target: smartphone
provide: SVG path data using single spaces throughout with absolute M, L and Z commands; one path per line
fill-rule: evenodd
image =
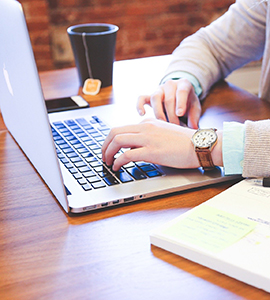
M 45 101 L 48 113 L 69 110 L 77 109 L 81 108 L 85 108 L 89 107 L 89 103 L 80 96 L 72 96 L 70 97 L 58 98 Z

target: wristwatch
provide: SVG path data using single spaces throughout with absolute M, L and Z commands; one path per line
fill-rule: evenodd
M 195 151 L 199 160 L 200 164 L 205 171 L 211 170 L 215 167 L 212 159 L 211 152 L 214 146 L 216 145 L 218 137 L 217 136 L 216 129 L 212 128 L 208 129 L 198 129 L 194 134 L 192 138 L 192 141 L 194 145 Z

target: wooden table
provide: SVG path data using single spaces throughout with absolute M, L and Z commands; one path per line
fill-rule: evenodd
M 49 190 L 6 130 L 1 118 L 0 120 L 0 279 L 0 299 L 84 299 L 107 300 L 160 299 L 164 300 L 179 299 L 270 299 L 270 294 L 243 283 L 153 246 L 149 242 L 149 231 L 221 192 L 232 184 L 231 182 L 157 198 L 120 207 L 73 217 L 65 214 Z M 168 62 L 169 56 L 116 62 L 115 66 L 114 81 L 114 88 L 109 87 L 102 90 L 99 95 L 85 98 L 93 105 L 116 102 L 133 109 L 138 95 L 153 92 Z M 225 82 L 220 82 L 213 89 L 203 104 L 203 114 L 200 126 L 213 126 L 221 128 L 224 120 L 262 119 L 270 117 L 270 105 L 254 96 Z M 80 93 L 77 76 L 75 68 L 63 70 L 40 73 L 46 99 Z

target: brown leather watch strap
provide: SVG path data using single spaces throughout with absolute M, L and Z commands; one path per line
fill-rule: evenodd
M 201 165 L 205 171 L 211 170 L 215 168 L 215 164 L 214 166 L 212 159 L 211 152 L 207 147 L 207 149 L 203 149 L 195 148 L 196 153 L 199 161 Z

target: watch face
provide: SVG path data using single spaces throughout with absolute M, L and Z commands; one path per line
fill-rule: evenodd
M 208 148 L 212 146 L 215 142 L 217 140 L 217 136 L 215 130 L 211 129 L 201 129 L 203 130 L 199 130 L 194 134 L 193 139 L 192 139 L 195 146 L 195 147 L 202 148 Z

